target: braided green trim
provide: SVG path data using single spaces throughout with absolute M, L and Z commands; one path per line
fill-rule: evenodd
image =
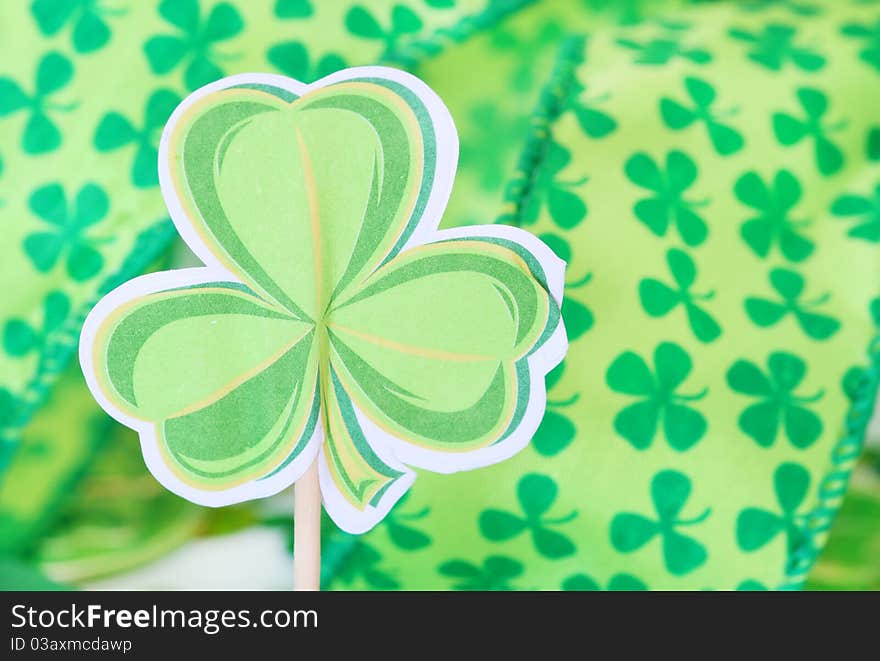
M 522 223 L 522 212 L 534 191 L 536 180 L 543 167 L 549 144 L 552 139 L 552 126 L 567 107 L 575 87 L 575 70 L 583 62 L 586 36 L 567 36 L 560 48 L 553 71 L 541 94 L 539 102 L 531 117 L 531 124 L 523 150 L 520 155 L 514 176 L 507 184 L 504 193 L 502 211 L 495 222 L 520 227 Z
M 846 493 L 850 477 L 863 449 L 865 438 L 880 388 L 880 329 L 868 348 L 870 365 L 863 370 L 858 388 L 846 418 L 844 434 L 831 451 L 832 466 L 820 481 L 817 507 L 808 514 L 806 524 L 807 542 L 789 555 L 786 569 L 787 581 L 779 588 L 786 590 L 801 589 L 814 565 L 828 536 Z
M 383 63 L 413 68 L 426 58 L 438 55 L 450 45 L 461 43 L 478 33 L 492 27 L 512 13 L 534 3 L 538 0 L 491 0 L 483 11 L 462 17 L 450 27 L 439 27 L 424 39 L 416 39 L 385 54 L 382 59 Z

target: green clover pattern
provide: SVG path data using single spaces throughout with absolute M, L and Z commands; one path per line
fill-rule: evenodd
M 517 537 L 525 532 L 529 533 L 536 550 L 541 556 L 553 560 L 575 554 L 576 548 L 569 536 L 555 529 L 570 522 L 576 518 L 577 513 L 573 511 L 563 516 L 546 516 L 557 498 L 558 486 L 552 478 L 538 474 L 526 474 L 517 485 L 517 498 L 521 514 L 503 510 L 489 509 L 482 512 L 479 519 L 480 532 L 487 539 L 494 542 L 504 542 Z
M 674 575 L 683 575 L 695 570 L 707 561 L 708 554 L 704 545 L 694 537 L 684 532 L 704 522 L 712 514 L 709 508 L 694 516 L 683 515 L 692 491 L 692 482 L 686 475 L 674 470 L 665 470 L 656 474 L 651 480 L 650 493 L 654 514 L 647 516 L 638 513 L 624 512 L 617 514 L 611 522 L 610 535 L 612 546 L 621 553 L 632 553 L 640 550 L 659 537 L 663 560 L 667 570 Z
M 700 305 L 715 298 L 714 291 L 695 293 L 690 290 L 697 280 L 697 268 L 692 258 L 684 251 L 677 249 L 670 249 L 666 256 L 666 262 L 673 281 L 671 285 L 653 278 L 645 278 L 639 283 L 638 292 L 643 309 L 649 316 L 657 318 L 666 316 L 679 306 L 683 306 L 691 332 L 700 342 L 707 343 L 714 341 L 721 335 L 722 330 L 715 318 Z
M 777 468 L 773 475 L 773 489 L 778 509 L 770 510 L 757 507 L 748 507 L 740 512 L 736 521 L 736 539 L 739 546 L 744 552 L 755 552 L 761 550 L 782 533 L 785 538 L 789 553 L 793 553 L 810 542 L 805 530 L 806 516 L 798 513 L 806 500 L 810 485 L 810 474 L 804 467 L 796 463 L 784 463 Z
M 75 109 L 76 103 L 59 103 L 53 97 L 69 84 L 74 75 L 74 67 L 70 60 L 60 53 L 50 52 L 43 56 L 38 63 L 33 86 L 34 92 L 30 95 L 14 80 L 8 77 L 0 77 L 0 119 L 24 111 L 28 117 L 21 139 L 21 148 L 28 154 L 43 154 L 57 149 L 62 141 L 62 133 L 53 118 L 54 113 L 67 113 Z
M 801 330 L 812 340 L 827 340 L 839 330 L 841 325 L 838 320 L 828 315 L 817 312 L 816 309 L 828 302 L 829 297 L 827 293 L 808 301 L 800 301 L 805 288 L 805 279 L 796 272 L 783 269 L 775 269 L 770 272 L 769 279 L 771 286 L 782 300 L 777 300 L 760 297 L 750 297 L 745 300 L 745 310 L 752 322 L 763 328 L 774 326 L 790 314 L 795 318 Z
M 824 395 L 822 389 L 809 395 L 796 394 L 806 376 L 807 365 L 800 357 L 784 352 L 774 352 L 767 359 L 767 372 L 748 360 L 739 360 L 727 371 L 727 381 L 730 388 L 741 395 L 759 399 L 757 403 L 749 405 L 739 416 L 738 424 L 742 432 L 764 448 L 772 446 L 776 440 L 781 427 L 792 446 L 798 449 L 805 449 L 814 444 L 822 434 L 823 426 L 822 420 L 809 406 L 821 400 Z

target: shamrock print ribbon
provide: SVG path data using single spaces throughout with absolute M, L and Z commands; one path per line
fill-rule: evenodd
M 545 408 L 544 375 L 562 359 L 567 345 L 560 314 L 564 265 L 543 243 L 520 229 L 497 226 L 436 230 L 452 185 L 458 143 L 450 115 L 437 97 L 417 79 L 389 68 L 349 69 L 307 86 L 277 75 L 237 75 L 202 88 L 183 101 L 168 121 L 159 149 L 159 182 L 178 232 L 206 266 L 146 275 L 127 282 L 100 301 L 85 323 L 79 357 L 95 399 L 114 417 L 139 432 L 147 466 L 167 488 L 197 503 L 218 506 L 272 494 L 292 484 L 317 458 L 323 504 L 340 528 L 361 533 L 376 524 L 416 479 L 410 466 L 448 473 L 496 463 L 524 448 L 537 428 Z

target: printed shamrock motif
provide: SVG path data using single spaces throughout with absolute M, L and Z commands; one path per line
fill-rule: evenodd
M 7 354 L 14 357 L 24 357 L 38 349 L 40 356 L 44 356 L 44 350 L 51 335 L 62 327 L 70 312 L 70 301 L 64 293 L 59 291 L 51 291 L 45 298 L 43 304 L 43 314 L 41 327 L 35 328 L 26 320 L 18 318 L 13 318 L 7 321 L 3 330 L 3 347 Z
M 0 387 L 0 432 L 5 428 L 13 426 L 18 422 L 23 403 L 16 395 L 5 388 Z M 3 467 L 4 451 L 2 440 L 5 440 L 2 434 L 0 434 L 0 467 Z M 13 446 L 17 447 L 18 442 L 17 439 L 14 443 L 10 442 L 10 450 Z
M 456 590 L 473 591 L 504 591 L 516 589 L 510 585 L 510 581 L 517 578 L 523 574 L 524 568 L 522 563 L 510 557 L 493 555 L 487 557 L 480 566 L 465 560 L 450 560 L 437 567 L 440 574 L 456 580 L 452 587 Z
M 667 64 L 675 58 L 681 58 L 693 64 L 706 64 L 712 60 L 712 54 L 705 49 L 686 46 L 682 42 L 689 26 L 685 24 L 667 22 L 662 25 L 664 32 L 658 37 L 642 42 L 627 38 L 618 39 L 617 43 L 621 46 L 633 51 L 636 55 L 633 61 L 637 64 L 660 66 Z
M 798 101 L 805 115 L 801 118 L 782 112 L 775 112 L 772 117 L 773 132 L 780 144 L 787 147 L 796 145 L 805 139 L 812 139 L 818 171 L 823 175 L 828 176 L 838 172 L 844 165 L 844 155 L 838 146 L 830 140 L 829 135 L 844 128 L 845 122 L 826 124 L 824 118 L 828 111 L 828 100 L 826 95 L 819 90 L 811 88 L 800 88 L 797 92 Z
M 31 10 L 40 30 L 44 35 L 51 36 L 56 34 L 68 23 L 73 25 L 72 40 L 74 49 L 80 53 L 89 53 L 101 48 L 110 40 L 111 32 L 104 18 L 124 15 L 125 10 L 101 6 L 101 0 L 35 0 L 31 6 Z
M 743 239 L 756 255 L 764 259 L 768 256 L 772 247 L 776 245 L 783 257 L 793 262 L 801 262 L 813 253 L 814 243 L 799 231 L 809 224 L 809 221 L 789 218 L 789 214 L 801 199 L 801 186 L 793 174 L 786 170 L 779 170 L 772 181 L 768 183 L 762 180 L 759 174 L 753 171 L 747 172 L 738 179 L 734 187 L 734 194 L 742 203 L 758 212 L 758 215 L 744 222 L 740 232 Z
M 877 127 L 870 130 L 868 137 L 867 154 L 868 159 L 872 161 L 880 161 L 880 127 Z
M 774 492 L 779 508 L 778 512 L 755 507 L 746 508 L 738 515 L 736 523 L 736 539 L 739 546 L 744 552 L 754 552 L 766 546 L 780 534 L 785 534 L 789 555 L 809 543 L 809 536 L 806 530 L 806 516 L 797 513 L 804 504 L 810 488 L 810 474 L 804 467 L 795 463 L 783 463 L 775 471 L 773 477 Z
M 738 4 L 738 7 L 745 11 L 755 12 L 778 8 L 786 8 L 792 13 L 798 16 L 814 16 L 822 13 L 822 9 L 818 6 L 814 4 L 806 2 L 801 2 L 797 0 L 750 0 L 750 2 Z
M 761 400 L 745 408 L 738 419 L 739 428 L 760 446 L 765 448 L 773 445 L 781 425 L 790 443 L 796 448 L 804 449 L 816 442 L 821 435 L 823 426 L 820 417 L 809 409 L 809 405 L 818 401 L 825 395 L 823 391 L 807 396 L 795 393 L 806 376 L 806 365 L 803 360 L 792 354 L 784 352 L 770 353 L 767 363 L 768 373 L 764 373 L 758 366 L 747 360 L 738 360 L 727 373 L 727 383 L 734 392 Z
M 691 481 L 686 475 L 674 470 L 665 470 L 656 474 L 651 482 L 650 494 L 657 519 L 636 513 L 628 512 L 617 514 L 611 522 L 610 535 L 612 546 L 621 553 L 629 553 L 637 551 L 659 536 L 661 542 L 663 559 L 667 570 L 672 574 L 678 576 L 689 573 L 704 564 L 708 554 L 702 543 L 678 530 L 700 524 L 711 514 L 708 508 L 698 515 L 690 518 L 679 518 L 691 495 Z
M 693 106 L 688 106 L 668 97 L 660 98 L 660 112 L 664 123 L 672 130 L 683 130 L 698 122 L 705 124 L 709 139 L 715 150 L 722 156 L 732 155 L 742 149 L 745 140 L 736 129 L 720 121 L 735 114 L 737 110 L 714 112 L 712 108 L 717 96 L 715 89 L 706 81 L 693 77 L 686 77 L 683 84 Z
M 577 516 L 575 510 L 564 516 L 547 518 L 546 515 L 552 507 L 558 495 L 558 487 L 554 480 L 548 476 L 531 473 L 521 478 L 517 486 L 517 498 L 523 515 L 502 510 L 491 509 L 483 511 L 479 518 L 479 528 L 482 535 L 490 541 L 501 542 L 515 538 L 528 531 L 538 554 L 550 559 L 557 559 L 574 554 L 576 548 L 571 539 L 553 528 L 569 522 Z
M 23 246 L 25 252 L 39 272 L 49 272 L 62 257 L 66 258 L 66 268 L 69 276 L 79 282 L 86 281 L 96 275 L 103 266 L 104 260 L 98 248 L 111 239 L 97 239 L 88 235 L 89 228 L 101 221 L 108 214 L 109 200 L 103 189 L 94 183 L 88 183 L 80 188 L 70 206 L 61 183 L 53 183 L 44 186 L 33 192 L 29 200 L 30 209 L 39 218 L 53 227 L 49 231 L 32 232 L 24 239 Z
M 62 136 L 57 126 L 49 115 L 56 112 L 69 112 L 75 108 L 77 104 L 56 104 L 49 98 L 67 85 L 73 77 L 73 66 L 68 58 L 52 51 L 41 58 L 36 71 L 33 95 L 27 94 L 18 83 L 7 77 L 0 78 L 0 118 L 24 110 L 29 114 L 22 137 L 22 149 L 29 154 L 41 154 L 54 150 L 61 144 Z
M 737 591 L 768 591 L 768 588 L 760 582 L 750 579 L 746 580 L 741 582 L 736 588 Z
M 342 57 L 334 53 L 327 53 L 313 63 L 307 49 L 304 44 L 293 41 L 273 45 L 267 53 L 267 59 L 274 67 L 284 74 L 304 82 L 311 82 L 344 68 L 346 64 Z
M 708 229 L 705 222 L 694 210 L 707 204 L 706 200 L 692 201 L 684 197 L 685 191 L 693 185 L 697 177 L 697 166 L 684 152 L 673 150 L 666 155 L 665 171 L 648 154 L 640 152 L 629 158 L 624 167 L 627 178 L 638 186 L 654 193 L 651 197 L 639 200 L 634 207 L 635 216 L 657 236 L 664 237 L 672 223 L 686 245 L 691 246 L 700 245 L 708 236 Z
M 873 25 L 867 25 L 856 23 L 850 23 L 844 26 L 841 31 L 846 36 L 856 39 L 863 40 L 863 47 L 859 54 L 860 58 L 869 65 L 880 71 L 880 19 L 879 17 Z
M 874 188 L 873 194 L 864 196 L 853 194 L 846 194 L 837 198 L 832 205 L 831 213 L 846 220 L 855 221 L 854 225 L 848 230 L 847 235 L 854 238 L 875 243 L 880 243 L 880 182 Z
M 425 0 L 425 4 L 435 9 L 449 9 L 455 7 L 455 0 Z
M 512 114 L 506 113 L 495 103 L 479 103 L 470 110 L 470 118 L 473 128 L 468 139 L 463 140 L 461 147 L 461 162 L 463 166 L 468 166 L 479 173 L 479 186 L 488 191 L 496 192 L 508 176 L 508 150 L 501 148 L 497 139 L 498 134 L 515 135 L 526 134 L 528 122 L 526 118 L 517 113 Z
M 569 230 L 580 224 L 587 215 L 587 206 L 580 196 L 572 190 L 582 186 L 587 180 L 586 176 L 575 180 L 562 179 L 559 175 L 571 163 L 571 152 L 556 142 L 549 141 L 542 164 L 537 173 L 531 192 L 523 203 L 520 213 L 520 220 L 525 224 L 532 224 L 538 221 L 541 210 L 545 205 L 551 218 L 556 225 L 565 230 Z
M 644 450 L 650 447 L 656 435 L 658 426 L 662 419 L 664 435 L 671 447 L 678 451 L 685 451 L 694 446 L 705 435 L 707 424 L 703 415 L 688 404 L 702 399 L 708 392 L 706 388 L 695 394 L 682 394 L 675 392 L 687 379 L 692 370 L 692 361 L 687 352 L 676 344 L 666 342 L 658 345 L 654 352 L 654 371 L 649 367 L 645 360 L 632 351 L 625 352 L 616 358 L 606 371 L 606 382 L 613 391 L 626 395 L 640 397 L 639 401 L 629 405 L 617 414 L 614 420 L 614 430 L 638 450 Z
M 171 35 L 165 34 L 152 37 L 144 44 L 144 51 L 151 69 L 156 74 L 168 74 L 184 61 L 189 63 L 185 66 L 183 81 L 188 88 L 193 89 L 218 79 L 224 75 L 219 63 L 232 57 L 218 50 L 218 44 L 231 39 L 241 33 L 244 23 L 238 11 L 232 4 L 225 2 L 215 3 L 205 18 L 201 14 L 198 0 L 162 0 L 158 8 L 159 13 L 166 21 L 179 30 L 179 34 Z
M 566 399 L 558 400 L 548 396 L 547 409 L 543 418 L 532 440 L 532 445 L 536 452 L 545 457 L 554 457 L 570 445 L 576 434 L 576 428 L 573 422 L 565 415 L 564 410 L 579 401 L 580 395 L 576 393 Z M 560 381 L 566 364 L 562 362 L 545 376 L 546 387 L 549 394 L 553 393 Z
M 359 538 L 355 538 L 343 562 L 338 565 L 333 578 L 349 586 L 354 585 L 359 579 L 363 581 L 369 589 L 380 591 L 399 590 L 401 586 L 399 580 L 381 566 L 383 558 L 379 551 Z
M 152 93 L 146 102 L 141 127 L 137 127 L 128 119 L 120 113 L 112 111 L 104 115 L 96 129 L 94 140 L 95 147 L 98 151 L 105 152 L 113 151 L 129 145 L 137 145 L 131 170 L 131 180 L 135 186 L 144 188 L 159 185 L 156 165 L 158 158 L 158 144 L 162 128 L 171 113 L 180 101 L 178 94 L 166 89 L 159 89 Z
M 630 25 L 641 21 L 647 18 L 646 8 L 648 3 L 643 0 L 582 0 L 581 4 L 598 13 L 608 14 L 614 23 L 621 25 Z
M 596 105 L 606 101 L 610 95 L 606 94 L 591 99 L 586 94 L 587 88 L 575 80 L 564 110 L 571 112 L 575 117 L 583 132 L 590 137 L 596 139 L 605 137 L 617 129 L 617 121 L 608 114 L 599 109 Z
M 563 300 L 561 311 L 563 320 L 567 333 L 570 342 L 574 342 L 593 327 L 594 321 L 594 315 L 588 307 L 570 295 L 574 291 L 588 284 L 592 279 L 592 274 L 589 273 L 575 281 L 565 283 L 566 294 Z
M 579 394 L 576 394 L 564 400 L 548 400 L 547 404 L 548 408 L 532 440 L 533 447 L 541 456 L 550 457 L 557 455 L 567 447 L 575 437 L 576 429 L 574 423 L 559 410 L 575 404 L 579 399 Z
M 522 30 L 509 30 L 504 28 L 503 24 L 497 29 L 491 31 L 490 42 L 493 49 L 502 53 L 507 61 L 512 63 L 510 87 L 513 91 L 528 92 L 534 88 L 536 64 L 541 54 L 556 48 L 566 32 L 556 19 L 548 19 L 541 23 L 533 32 L 526 36 Z
M 428 546 L 431 542 L 430 536 L 413 526 L 412 522 L 424 519 L 429 513 L 430 509 L 426 507 L 414 512 L 407 513 L 399 511 L 408 497 L 406 494 L 388 514 L 383 523 L 393 544 L 400 549 L 407 551 L 419 550 Z
M 160 162 L 167 203 L 179 232 L 206 267 L 148 274 L 121 286 L 103 298 L 85 321 L 80 359 L 92 392 L 108 412 L 140 434 L 149 468 L 165 487 L 195 502 L 216 506 L 276 493 L 289 485 L 317 460 L 323 503 L 333 520 L 347 532 L 362 533 L 380 522 L 416 479 L 411 465 L 444 473 L 494 464 L 523 449 L 543 416 L 543 399 L 522 396 L 562 359 L 566 345 L 560 310 L 564 265 L 539 240 L 517 228 L 497 226 L 436 231 L 454 171 L 455 138 L 449 113 L 414 78 L 393 69 L 378 69 L 365 79 L 355 70 L 329 84 L 314 86 L 258 75 L 190 95 L 167 129 L 167 157 Z M 423 541 L 400 513 L 391 517 L 390 534 L 411 547 Z
M 276 0 L 274 7 L 275 16 L 281 19 L 298 19 L 310 17 L 314 14 L 314 9 L 310 0 Z
M 652 278 L 643 278 L 639 284 L 639 297 L 643 308 L 647 314 L 653 317 L 664 317 L 681 304 L 684 308 L 689 325 L 696 338 L 700 341 L 706 343 L 712 342 L 721 335 L 721 328 L 712 316 L 697 303 L 714 299 L 714 292 L 699 294 L 690 291 L 697 278 L 696 266 L 688 254 L 678 249 L 672 249 L 667 252 L 666 261 L 675 284 L 670 285 Z
M 384 50 L 378 59 L 386 58 L 396 49 L 399 41 L 403 37 L 417 33 L 424 27 L 421 18 L 411 9 L 405 5 L 397 4 L 391 8 L 389 28 L 385 29 L 369 9 L 359 5 L 352 7 L 345 16 L 345 26 L 352 35 L 365 39 L 378 41 L 383 44 Z
M 611 577 L 606 589 L 609 591 L 645 591 L 649 589 L 641 580 L 629 574 L 621 573 Z M 602 588 L 599 583 L 589 576 L 584 574 L 575 574 L 564 580 L 561 587 L 565 591 L 600 591 Z
M 748 54 L 749 59 L 773 71 L 780 71 L 788 61 L 804 71 L 813 72 L 818 71 L 824 67 L 826 60 L 822 55 L 802 46 L 798 46 L 794 41 L 798 31 L 790 25 L 773 23 L 766 26 L 760 34 L 745 29 L 737 28 L 731 29 L 729 33 L 732 38 L 751 45 L 751 49 Z
M 807 301 L 799 301 L 805 289 L 804 277 L 795 272 L 784 269 L 773 269 L 770 273 L 769 278 L 772 288 L 778 293 L 782 300 L 771 300 L 759 297 L 748 297 L 745 302 L 745 309 L 752 322 L 761 327 L 770 327 L 775 325 L 788 315 L 793 315 L 800 327 L 807 336 L 815 340 L 826 340 L 839 330 L 840 322 L 832 317 L 813 311 L 827 302 L 830 297 L 827 293 L 817 298 Z

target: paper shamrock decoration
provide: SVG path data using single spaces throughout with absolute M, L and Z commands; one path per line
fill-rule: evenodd
M 544 375 L 561 360 L 568 345 L 560 318 L 564 265 L 542 242 L 520 229 L 498 226 L 437 230 L 454 178 L 459 143 L 452 120 L 439 98 L 418 79 L 393 69 L 370 67 L 344 70 L 309 86 L 281 76 L 254 74 L 228 77 L 198 90 L 180 104 L 165 127 L 159 149 L 159 180 L 178 233 L 206 266 L 149 274 L 133 279 L 103 297 L 86 320 L 79 352 L 83 370 L 95 398 L 113 417 L 138 432 L 147 466 L 164 486 L 195 503 L 218 506 L 273 494 L 295 482 L 317 459 L 322 502 L 333 519 L 348 532 L 364 532 L 377 523 L 415 480 L 414 467 L 445 473 L 471 469 L 501 461 L 527 446 L 545 411 Z

